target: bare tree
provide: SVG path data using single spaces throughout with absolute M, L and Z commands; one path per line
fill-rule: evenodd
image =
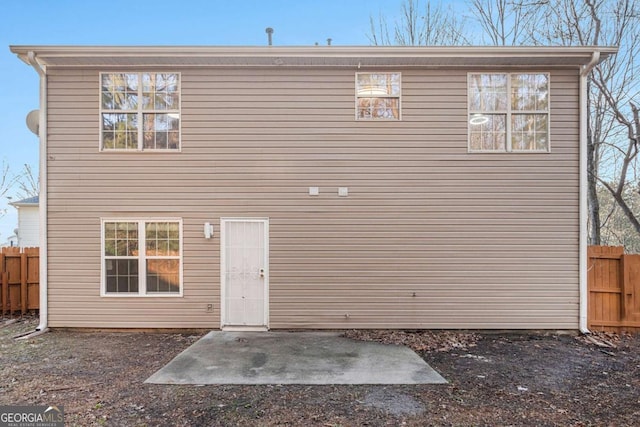
M 15 197 L 22 199 L 37 196 L 39 193 L 39 180 L 37 175 L 34 175 L 32 167 L 28 164 L 24 164 L 21 173 L 16 177 L 17 179 L 15 183 L 17 187 Z
M 552 0 L 532 7 L 539 6 L 538 24 L 533 26 L 530 22 L 529 34 L 534 44 L 585 45 L 599 45 L 602 23 L 597 15 L 592 13 L 592 9 L 589 1 L 561 0 Z M 588 105 L 589 110 L 587 132 L 587 171 L 589 235 L 589 243 L 593 245 L 601 244 L 600 200 L 598 189 L 598 173 L 601 163 L 602 145 L 600 141 L 605 140 L 613 128 L 602 94 L 594 87 L 591 73 L 587 90 L 589 98 Z
M 465 45 L 470 43 L 465 35 L 464 21 L 449 7 L 445 8 L 442 3 L 429 0 L 423 5 L 420 0 L 406 0 L 402 3 L 400 20 L 395 22 L 391 33 L 385 16 L 380 15 L 377 21 L 370 17 L 371 33 L 367 36 L 373 45 L 429 46 L 444 45 Z
M 640 211 L 632 208 L 631 190 L 638 192 L 638 175 L 639 171 L 638 153 L 640 146 L 640 114 L 636 103 L 640 96 L 640 77 L 637 73 L 638 67 L 637 58 L 640 53 L 640 5 L 637 1 L 621 0 L 615 3 L 615 9 L 610 11 L 614 17 L 609 27 L 604 27 L 615 33 L 615 38 L 611 41 L 621 46 L 619 54 L 612 60 L 595 69 L 592 76 L 592 82 L 601 96 L 614 124 L 606 139 L 599 141 L 607 146 L 612 154 L 611 161 L 613 174 L 601 173 L 597 175 L 597 179 L 609 192 L 636 232 L 640 237 Z M 590 11 L 595 18 L 599 11 L 593 0 L 588 0 Z M 611 179 L 616 183 L 612 186 Z
M 605 187 L 619 208 L 608 212 L 623 213 L 635 231 L 635 239 L 640 240 L 640 213 L 630 205 L 628 186 L 638 179 L 638 134 L 637 109 L 633 100 L 638 98 L 640 81 L 636 59 L 640 53 L 640 8 L 637 0 L 472 0 L 477 21 L 485 33 L 484 40 L 496 45 L 521 44 L 545 45 L 620 46 L 620 51 L 618 55 L 596 66 L 588 81 L 589 110 L 588 119 L 587 150 L 589 233 L 590 244 L 601 244 L 602 234 L 600 203 L 603 193 L 598 191 L 599 186 Z
M 390 37 L 387 22 L 385 17 L 381 13 L 378 17 L 377 24 L 373 17 L 374 16 L 370 16 L 370 34 L 367 35 L 372 45 L 378 46 L 383 45 L 390 45 L 394 44 L 392 38 Z
M 631 166 L 637 168 L 640 132 L 640 115 L 638 107 L 630 101 L 629 106 L 631 110 L 631 117 L 627 116 L 612 94 L 606 91 L 609 89 L 603 85 L 601 89 L 614 112 L 617 121 L 628 130 L 627 137 L 626 146 L 621 144 L 615 147 L 620 150 L 620 158 L 621 166 L 616 183 L 609 183 L 606 179 L 598 178 L 599 182 L 609 191 L 616 202 L 635 230 L 638 235 L 640 235 L 640 212 L 633 210 L 628 196 L 629 178 L 634 171 L 630 171 Z
M 609 240 L 607 226 L 616 222 L 611 220 L 611 215 L 623 213 L 637 234 L 635 238 L 640 242 L 640 213 L 628 199 L 640 190 L 640 161 L 638 156 L 640 127 L 638 120 L 638 100 L 640 96 L 640 76 L 637 58 L 640 58 L 640 0 L 466 0 L 466 7 L 474 13 L 470 21 L 476 23 L 480 32 L 476 37 L 469 36 L 464 21 L 459 21 L 450 9 L 443 9 L 441 2 L 434 6 L 429 1 L 424 9 L 418 1 L 406 0 L 403 4 L 400 22 L 395 22 L 391 31 L 384 17 L 380 16 L 378 25 L 371 19 L 372 34 L 370 38 L 373 44 L 453 45 L 466 44 L 471 40 L 493 45 L 620 46 L 618 55 L 597 65 L 588 78 L 588 121 L 587 148 L 589 240 L 592 245 Z M 600 211 L 600 199 L 607 194 L 614 200 L 617 209 L 608 209 L 603 216 Z M 436 28 L 445 26 L 455 29 L 450 32 L 438 32 Z M 606 193 L 597 190 L 601 187 L 607 189 Z M 424 10 L 427 15 L 421 16 L 419 10 Z
M 0 170 L 0 219 L 6 215 L 7 211 L 7 206 L 6 201 L 8 201 L 7 197 L 10 192 L 13 188 L 18 178 L 11 174 L 10 165 L 3 160 L 1 169 Z
M 615 200 L 610 195 L 609 190 L 603 186 L 599 186 L 598 190 L 600 194 L 601 206 L 603 213 L 602 226 L 606 231 L 606 244 L 613 245 L 622 245 L 630 253 L 640 253 L 640 242 L 635 231 Z M 637 187 L 627 186 L 624 197 L 625 201 L 630 207 L 633 212 L 640 212 L 640 192 Z M 615 183 L 610 183 L 611 188 L 615 186 Z
M 533 41 L 538 44 L 585 45 L 606 45 L 619 46 L 619 54 L 596 66 L 589 78 L 589 117 L 587 153 L 590 244 L 600 244 L 603 239 L 603 226 L 614 222 L 606 221 L 601 225 L 601 216 L 607 221 L 613 211 L 603 217 L 600 211 L 600 200 L 607 195 L 597 190 L 599 186 L 605 187 L 618 206 L 614 213 L 623 213 L 637 234 L 636 238 L 640 240 L 639 213 L 629 206 L 627 186 L 632 185 L 638 173 L 638 133 L 637 110 L 634 100 L 640 95 L 640 77 L 637 72 L 637 58 L 640 53 L 640 3 L 636 0 L 548 0 L 525 6 L 537 8 L 537 23 L 528 27 Z
M 527 3 L 510 0 L 471 0 L 471 9 L 474 13 L 474 20 L 479 24 L 482 30 L 482 41 L 486 44 L 500 46 L 509 46 L 523 44 L 527 44 L 530 40 L 529 28 L 537 16 L 540 5 L 547 3 L 544 1 Z
M 19 180 L 20 177 L 12 174 L 10 168 L 9 164 L 3 161 L 2 166 L 0 170 L 0 200 L 4 201 L 10 193 L 14 186 Z M 3 203 L 0 207 L 0 219 L 6 214 L 7 210 Z
M 7 162 L 3 161 L 0 171 L 0 218 L 4 217 L 7 213 L 7 202 L 14 198 L 21 199 L 38 195 L 39 191 L 38 177 L 34 176 L 32 168 L 28 164 L 24 164 L 23 169 L 17 173 L 13 173 L 10 166 Z

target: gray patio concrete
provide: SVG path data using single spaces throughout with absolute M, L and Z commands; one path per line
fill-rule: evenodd
M 213 331 L 203 337 L 150 377 L 144 382 L 159 384 L 427 384 L 448 382 L 414 352 L 406 347 L 350 340 L 332 332 L 227 332 Z

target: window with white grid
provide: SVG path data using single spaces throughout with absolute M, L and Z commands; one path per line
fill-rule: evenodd
M 154 295 L 181 295 L 182 258 L 181 253 L 181 222 L 177 220 L 162 220 L 103 220 L 102 254 L 103 258 L 103 295 L 147 296 Z
M 401 73 L 356 73 L 356 120 L 400 120 L 401 108 Z
M 469 152 L 549 152 L 549 73 L 470 73 L 468 77 L 468 104 Z
M 101 134 L 101 149 L 105 151 L 118 151 L 180 150 L 180 73 L 101 73 L 101 102 L 100 106 Z

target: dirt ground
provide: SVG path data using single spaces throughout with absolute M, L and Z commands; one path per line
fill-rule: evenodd
M 24 319 L 15 324 L 0 327 L 0 405 L 19 404 L 64 405 L 67 426 L 237 426 L 399 426 L 498 426 L 604 426 L 636 426 L 640 419 L 640 336 L 595 334 L 595 340 L 565 335 L 516 333 L 488 334 L 461 332 L 418 332 L 348 331 L 348 337 L 409 345 L 450 382 L 443 385 L 397 386 L 178 386 L 143 384 L 146 378 L 199 338 L 200 334 L 123 333 L 54 331 L 28 341 L 15 341 L 12 336 L 34 329 L 37 323 L 34 319 Z

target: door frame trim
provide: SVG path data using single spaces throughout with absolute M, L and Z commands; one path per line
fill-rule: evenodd
M 270 276 L 269 257 L 269 217 L 221 217 L 220 220 L 220 314 L 220 329 L 229 330 L 268 330 L 269 326 L 269 280 Z M 225 273 L 226 261 L 226 222 L 262 222 L 264 225 L 264 263 L 265 272 L 264 281 L 264 326 L 249 326 L 245 327 L 236 325 L 226 325 L 226 277 Z

